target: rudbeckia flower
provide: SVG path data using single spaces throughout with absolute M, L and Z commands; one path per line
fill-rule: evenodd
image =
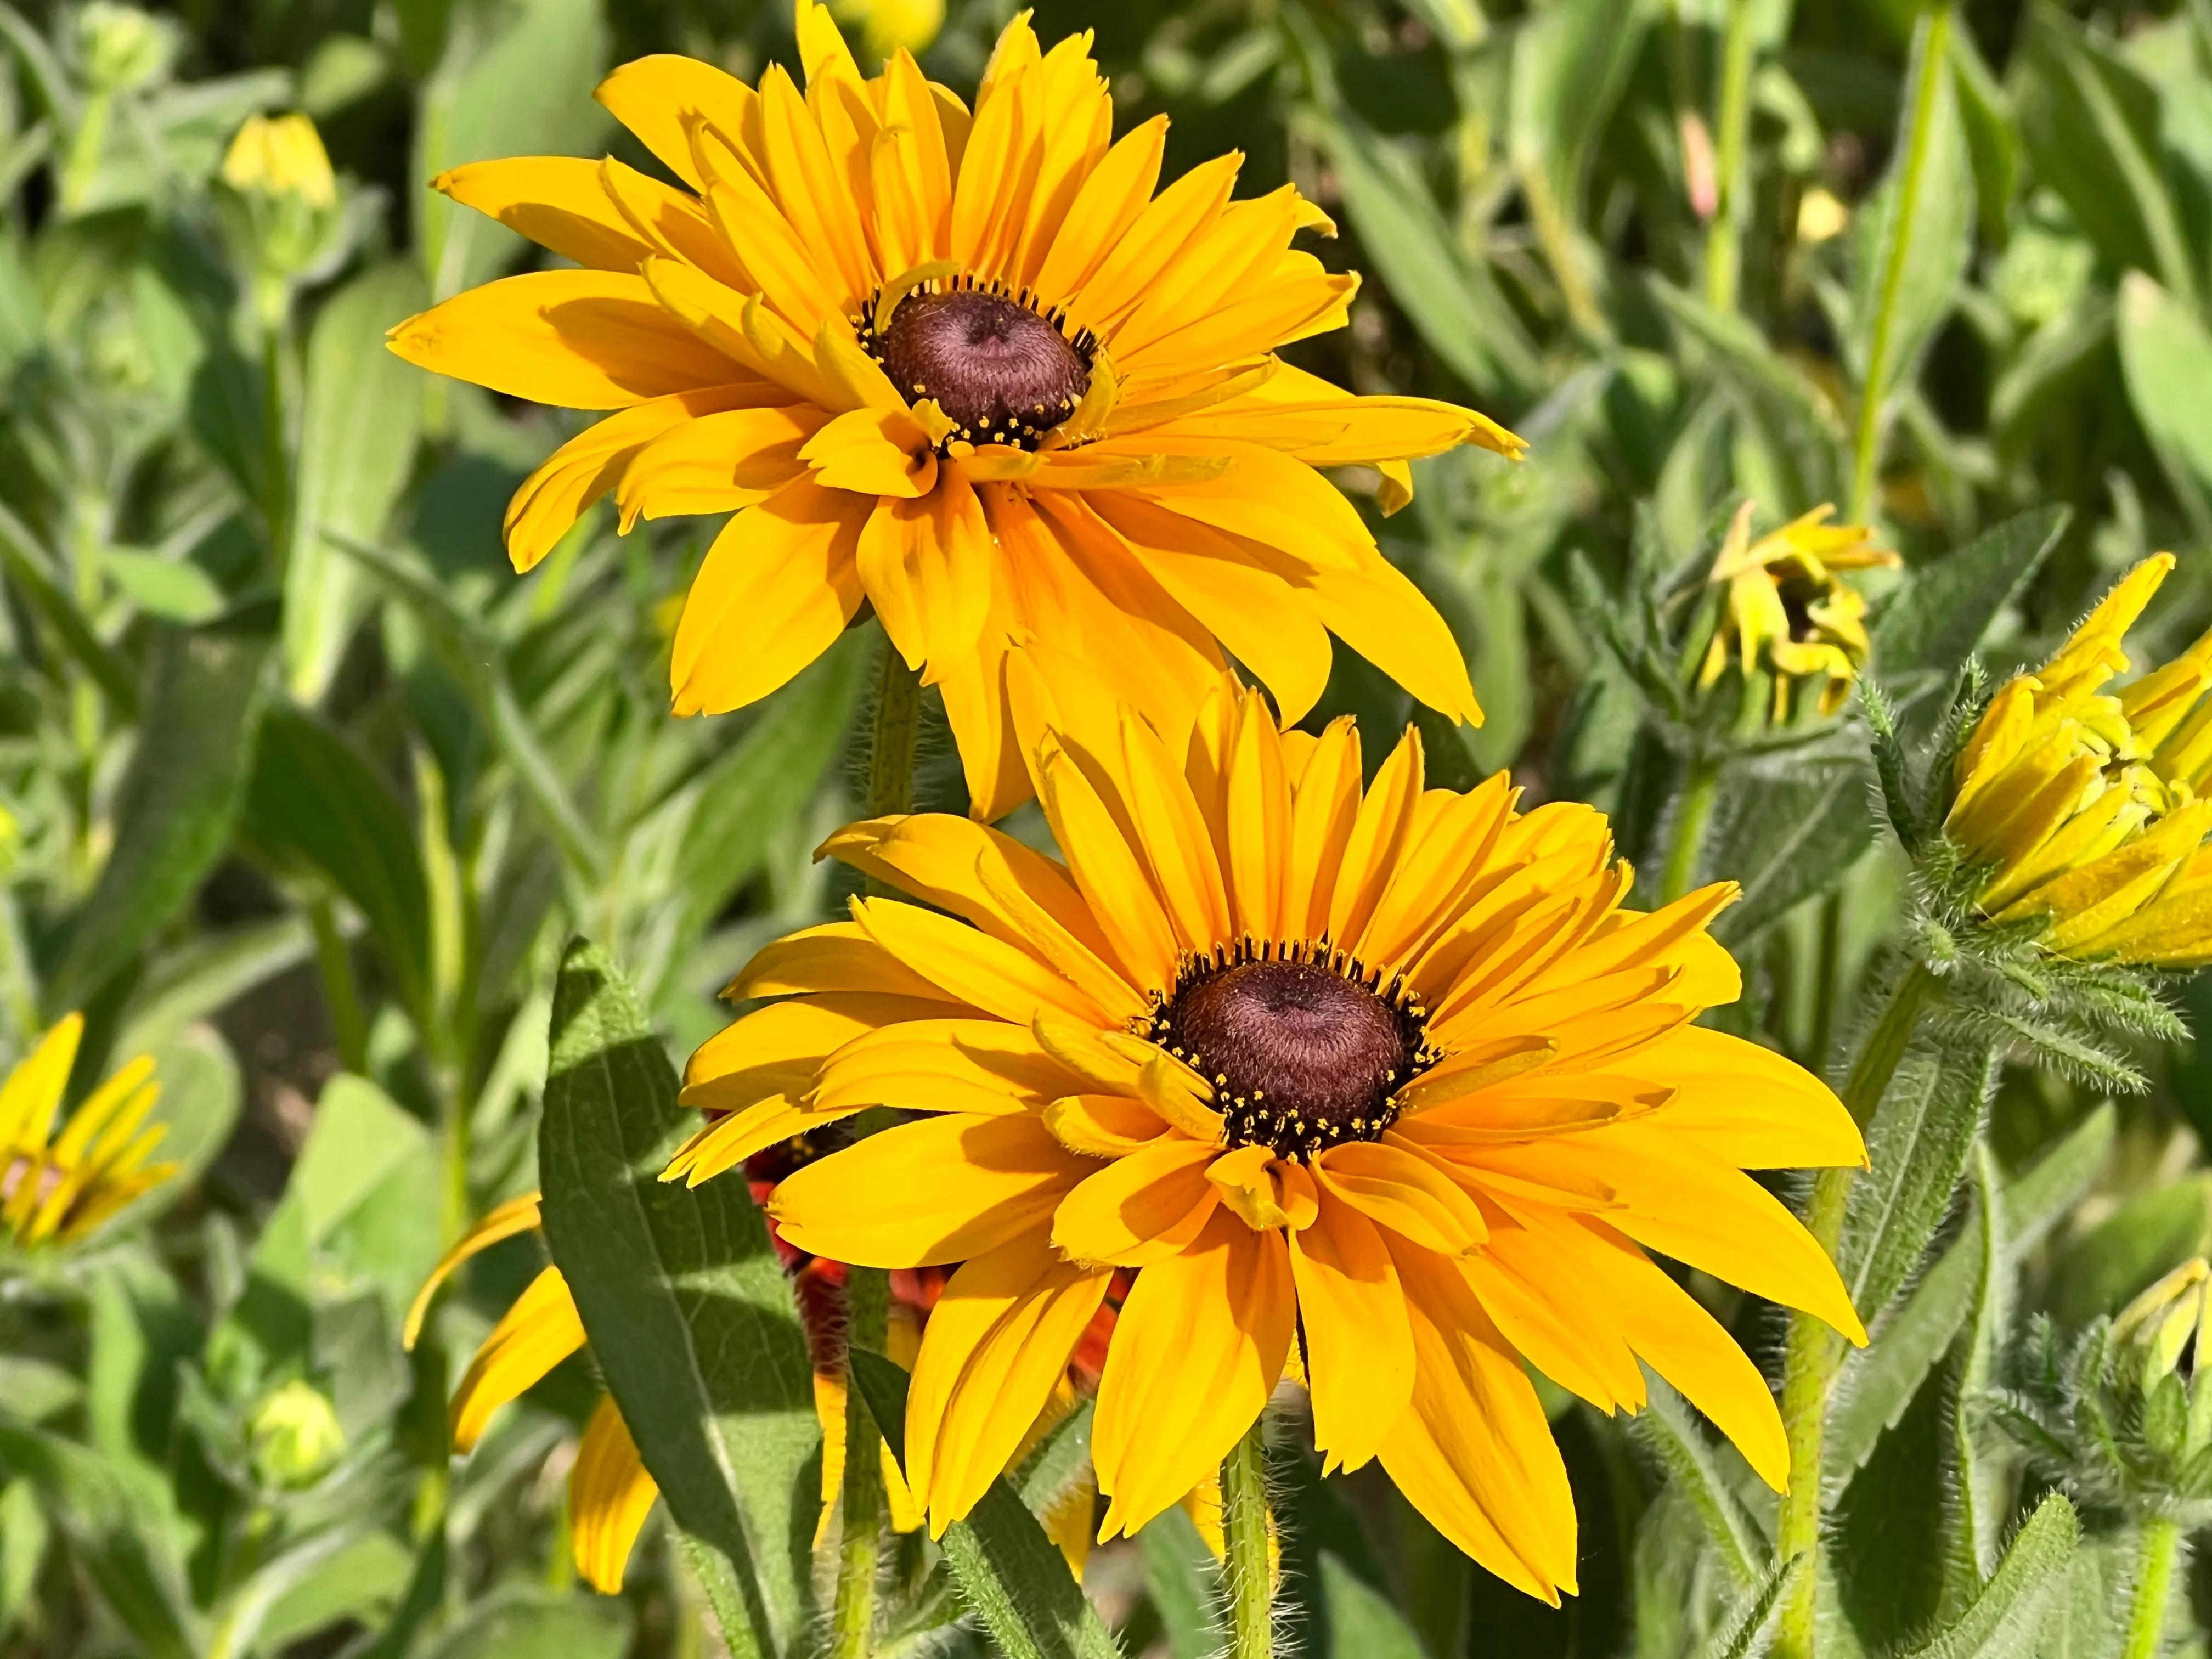
M 1114 138 L 1112 100 L 1080 34 L 1043 52 L 1024 13 L 1001 35 L 971 112 L 901 52 L 866 80 L 823 6 L 799 0 L 805 88 L 772 65 L 755 89 L 701 62 L 655 56 L 616 70 L 597 95 L 681 183 L 666 185 L 612 161 L 532 158 L 471 164 L 441 176 L 437 186 L 576 263 L 473 289 L 393 329 L 392 349 L 419 365 L 538 404 L 615 412 L 559 448 L 517 491 L 506 518 L 512 561 L 528 570 L 596 499 L 612 492 L 625 529 L 641 516 L 732 512 L 693 581 L 671 656 L 676 711 L 722 713 L 786 684 L 870 603 L 902 659 L 941 690 L 977 817 L 995 817 L 1026 797 L 1025 750 L 1004 690 L 1007 654 L 1030 647 L 1047 678 L 1099 673 L 1164 729 L 1183 730 L 1230 653 L 1268 684 L 1291 718 L 1311 708 L 1330 673 L 1332 632 L 1428 704 L 1459 720 L 1480 718 L 1461 652 L 1435 609 L 1381 555 L 1358 514 L 1316 468 L 1372 467 L 1388 509 L 1410 497 L 1409 459 L 1470 443 L 1517 455 L 1521 441 L 1472 411 L 1416 398 L 1355 397 L 1279 359 L 1280 347 L 1344 325 L 1358 279 L 1329 272 L 1291 240 L 1330 223 L 1291 187 L 1232 202 L 1240 156 L 1208 160 L 1161 190 L 1164 118 Z
M 106 1080 L 58 1126 L 58 1113 L 83 1032 L 83 1017 L 73 1012 L 47 1030 L 28 1056 L 13 1068 L 0 1086 L 0 1237 L 22 1249 L 69 1243 L 83 1238 L 129 1204 L 177 1172 L 175 1164 L 146 1162 L 166 1133 L 166 1125 L 147 1122 L 161 1091 L 151 1057 L 138 1056 Z
M 1897 554 L 1874 546 L 1869 526 L 1827 524 L 1835 508 L 1826 503 L 1753 542 L 1748 532 L 1753 504 L 1746 501 L 1731 524 L 1708 580 L 1726 589 L 1723 609 L 1698 674 L 1700 689 L 1715 684 L 1732 660 L 1747 672 L 1763 666 L 1774 677 L 1771 719 L 1780 724 L 1790 719 L 1793 688 L 1799 683 L 1818 687 L 1820 713 L 1832 715 L 1841 707 L 1869 653 L 1863 597 L 1836 572 L 1898 565 Z
M 2042 668 L 2014 677 L 1997 691 L 1957 757 L 1945 831 L 1970 864 L 1988 869 L 1977 900 L 1983 915 L 2001 924 L 2042 922 L 2037 943 L 2057 956 L 2176 969 L 2212 962 L 2212 802 L 2198 796 L 2212 769 L 2212 633 L 2175 659 L 2114 695 L 2104 688 L 2130 665 L 2123 641 L 2175 562 L 2163 553 L 2130 569 Z
M 1834 1268 L 1800 1223 L 1744 1170 L 1861 1161 L 1851 1118 L 1821 1081 L 1762 1048 L 1691 1023 L 1740 993 L 1737 966 L 1705 929 L 1735 890 L 1722 884 L 1646 915 L 1622 908 L 1632 884 L 1600 812 L 1561 802 L 1522 813 L 1504 775 L 1463 793 L 1425 787 L 1420 740 L 1410 730 L 1363 792 L 1360 739 L 1347 720 L 1318 736 L 1282 732 L 1261 695 L 1222 686 L 1178 752 L 1131 709 L 1048 737 L 1034 756 L 1038 795 L 1065 863 L 965 818 L 919 814 L 854 824 L 824 849 L 915 900 L 858 898 L 850 916 L 769 945 L 729 989 L 766 1002 L 703 1046 L 688 1069 L 685 1099 L 728 1114 L 692 1139 L 668 1173 L 699 1181 L 780 1139 L 878 1105 L 920 1114 L 808 1165 L 778 1186 L 770 1210 L 793 1245 L 865 1265 L 956 1267 L 925 1330 L 909 1396 L 907 1474 L 937 1531 L 966 1513 L 1002 1468 L 1118 1273 L 1134 1273 L 1107 1351 L 1091 1446 L 1110 1535 L 1133 1531 L 1209 1479 L 1288 1371 L 1309 1385 L 1316 1443 L 1331 1469 L 1380 1462 L 1437 1528 L 1503 1579 L 1548 1601 L 1576 1583 L 1576 1524 L 1565 1471 L 1522 1361 L 1607 1412 L 1644 1403 L 1644 1361 L 1684 1391 L 1778 1486 L 1789 1465 L 1782 1424 L 1759 1370 L 1648 1249 L 1863 1334 Z

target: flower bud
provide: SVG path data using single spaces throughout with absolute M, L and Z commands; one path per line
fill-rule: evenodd
M 345 1437 L 331 1401 L 310 1383 L 295 1379 L 272 1391 L 254 1408 L 247 1431 L 253 1466 L 263 1480 L 272 1486 L 295 1487 L 311 1484 L 335 1462 L 344 1449 Z
M 163 79 L 174 58 L 177 43 L 176 27 L 168 21 L 132 6 L 94 0 L 77 15 L 76 42 L 87 81 L 94 93 L 106 94 L 134 90 Z
M 2162 1380 L 2172 1375 L 2202 1330 L 2212 1285 L 2212 1267 L 2198 1256 L 2177 1267 L 2137 1297 L 2114 1321 L 2112 1334 L 2115 1364 L 2137 1359 L 2142 1386 L 2147 1394 L 2154 1394 Z
M 222 176 L 226 183 L 243 193 L 295 198 L 312 209 L 326 209 L 336 203 L 336 181 L 322 140 L 312 120 L 305 114 L 293 113 L 271 118 L 256 114 L 248 118 L 235 136 L 222 163 Z

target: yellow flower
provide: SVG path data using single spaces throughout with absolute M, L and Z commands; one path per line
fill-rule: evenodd
M 2134 1348 L 2141 1354 L 2143 1385 L 2147 1388 L 2176 1370 L 2193 1341 L 2202 1348 L 2208 1316 L 2212 1316 L 2212 1265 L 2198 1255 L 2182 1264 L 2142 1292 L 2115 1318 L 2110 1335 L 2115 1349 Z
M 944 24 L 945 0 L 837 0 L 833 9 L 839 18 L 860 28 L 868 51 L 877 58 L 887 58 L 898 51 L 921 52 L 935 38 Z
M 522 158 L 459 167 L 437 185 L 585 267 L 515 276 L 463 294 L 392 330 L 392 349 L 419 365 L 538 403 L 616 412 L 558 449 L 509 503 L 507 542 L 517 568 L 529 569 L 592 501 L 612 491 L 622 520 L 734 510 L 692 585 L 670 665 L 678 713 L 722 713 L 783 685 L 871 602 L 902 659 L 941 689 L 978 817 L 994 817 L 1025 798 L 1027 749 L 1006 694 L 1005 661 L 1021 647 L 1049 680 L 1097 672 L 1164 731 L 1182 732 L 1231 652 L 1297 718 L 1323 690 L 1334 633 L 1428 704 L 1455 718 L 1480 718 L 1461 652 L 1437 612 L 1381 554 L 1356 510 L 1316 468 L 1363 464 L 1380 469 L 1386 508 L 1410 498 L 1408 459 L 1470 443 L 1517 455 L 1521 441 L 1476 413 L 1423 398 L 1352 396 L 1277 357 L 1279 347 L 1343 325 L 1358 281 L 1288 246 L 1296 231 L 1331 227 L 1292 187 L 1231 203 L 1239 155 L 1206 161 L 1158 192 L 1166 122 L 1156 117 L 1113 142 L 1111 97 L 1079 34 L 1043 52 L 1024 14 L 1001 36 L 971 112 L 898 51 L 878 78 L 863 79 L 825 8 L 798 0 L 805 90 L 772 66 L 756 91 L 705 64 L 662 55 L 617 69 L 597 95 L 689 188 L 664 185 L 611 159 Z
M 160 1094 L 151 1057 L 137 1057 L 100 1086 L 73 1112 L 55 1136 L 56 1117 L 82 1037 L 83 1017 L 73 1012 L 55 1024 L 0 1085 L 0 1237 L 23 1249 L 70 1243 L 84 1237 L 121 1209 L 175 1173 L 177 1165 L 146 1162 L 166 1133 L 166 1125 L 147 1122 Z
M 1826 524 L 1835 508 L 1826 503 L 1754 542 L 1748 536 L 1753 502 L 1739 509 L 1707 580 L 1727 587 L 1724 610 L 1700 669 L 1698 686 L 1711 686 L 1733 659 L 1747 672 L 1762 665 L 1774 675 L 1772 719 L 1778 723 L 1790 719 L 1792 686 L 1797 681 L 1820 682 L 1820 712 L 1831 715 L 1840 708 L 1869 653 L 1862 595 L 1835 575 L 1840 570 L 1897 566 L 1895 552 L 1874 547 L 1870 526 Z
M 2129 571 L 2041 669 L 2016 676 L 1998 690 L 1958 757 L 1946 832 L 1972 862 L 1990 872 L 1977 898 L 1982 913 L 2001 924 L 2044 919 L 2039 944 L 2057 956 L 2182 968 L 2212 962 L 2212 855 L 2203 845 L 2212 827 L 2212 802 L 2197 796 L 2212 767 L 2207 709 L 2197 706 L 2212 683 L 2212 633 L 2172 662 L 2113 696 L 2104 686 L 2130 665 L 2122 641 L 2175 562 L 2162 553 Z
M 311 208 L 325 209 L 336 202 L 336 182 L 325 150 L 313 122 L 306 114 L 294 113 L 271 118 L 256 114 L 249 117 L 234 137 L 224 160 L 221 173 L 225 182 L 240 191 L 280 198 L 295 197 Z
M 1561 802 L 1522 815 L 1504 774 L 1464 794 L 1425 787 L 1420 740 L 1410 730 L 1363 793 L 1359 738 L 1348 720 L 1316 736 L 1280 731 L 1261 695 L 1220 685 L 1179 751 L 1127 708 L 1048 737 L 1034 755 L 1038 795 L 1066 864 L 968 819 L 922 814 L 852 825 L 823 849 L 923 902 L 856 899 L 851 915 L 768 945 L 728 989 L 769 1001 L 706 1043 L 690 1063 L 684 1099 L 727 1114 L 687 1142 L 666 1175 L 701 1182 L 782 1138 L 880 1104 L 929 1115 L 872 1134 L 785 1178 L 769 1206 L 793 1246 L 867 1265 L 960 1264 L 926 1327 L 908 1400 L 908 1474 L 937 1531 L 967 1512 L 1006 1463 L 1119 1270 L 1134 1270 L 1105 1358 L 1092 1440 L 1107 1537 L 1136 1529 L 1206 1481 L 1287 1373 L 1310 1380 L 1316 1442 L 1332 1468 L 1380 1460 L 1413 1504 L 1461 1547 L 1507 1581 L 1547 1601 L 1575 1583 L 1576 1525 L 1565 1472 L 1522 1360 L 1607 1411 L 1644 1403 L 1642 1359 L 1678 1385 L 1778 1486 L 1789 1466 L 1783 1426 L 1759 1369 L 1644 1250 L 1657 1251 L 1863 1334 L 1836 1272 L 1808 1233 L 1744 1169 L 1860 1162 L 1860 1135 L 1823 1083 L 1771 1052 L 1689 1022 L 1740 994 L 1738 969 L 1705 927 L 1735 892 L 1723 884 L 1646 916 L 1621 908 L 1632 882 L 1598 811 Z

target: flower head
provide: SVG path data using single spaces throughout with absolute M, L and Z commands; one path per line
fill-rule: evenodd
M 2057 956 L 2169 968 L 2212 962 L 2212 855 L 2203 844 L 2212 828 L 2212 802 L 2197 795 L 2212 768 L 2212 636 L 2115 695 L 2106 685 L 2130 665 L 2122 641 L 2175 562 L 2164 553 L 2138 565 L 2117 584 L 2043 667 L 2011 678 L 1993 698 L 1956 758 L 1946 834 L 1972 863 L 1988 871 L 1977 898 L 1982 914 L 1998 923 L 2041 923 L 2038 943 Z
M 1839 708 L 1869 654 L 1863 597 L 1835 573 L 1898 564 L 1896 553 L 1874 546 L 1870 526 L 1826 524 L 1835 508 L 1825 504 L 1753 542 L 1748 533 L 1753 502 L 1739 509 L 1707 580 L 1726 589 L 1723 611 L 1699 671 L 1700 688 L 1716 683 L 1732 660 L 1747 672 L 1762 667 L 1774 676 L 1772 718 L 1778 724 L 1790 720 L 1795 684 L 1819 685 L 1819 711 L 1826 716 Z
M 774 1140 L 880 1105 L 918 1114 L 793 1174 L 771 1200 L 784 1236 L 800 1248 L 883 1267 L 957 1266 L 924 1333 L 908 1402 L 908 1474 L 939 1531 L 981 1498 L 1119 1274 L 1134 1273 L 1107 1352 L 1092 1438 L 1108 1535 L 1136 1529 L 1207 1479 L 1289 1370 L 1309 1383 L 1317 1443 L 1332 1468 L 1378 1459 L 1435 1525 L 1500 1577 L 1547 1600 L 1575 1583 L 1575 1522 L 1565 1470 L 1522 1360 L 1607 1411 L 1644 1402 L 1642 1359 L 1677 1384 L 1778 1485 L 1788 1450 L 1765 1382 L 1718 1324 L 1644 1253 L 1656 1250 L 1861 1333 L 1847 1296 L 1820 1247 L 1744 1169 L 1860 1161 L 1852 1120 L 1820 1081 L 1756 1045 L 1690 1024 L 1740 992 L 1737 967 L 1705 927 L 1734 892 L 1717 885 L 1648 915 L 1622 908 L 1632 881 L 1597 811 L 1559 802 L 1522 814 L 1503 775 L 1464 794 L 1425 787 L 1420 740 L 1410 731 L 1363 791 L 1359 738 L 1346 720 L 1316 736 L 1280 731 L 1261 696 L 1223 684 L 1177 750 L 1131 709 L 1048 737 L 1034 756 L 1038 794 L 1065 863 L 968 820 L 923 814 L 852 825 L 824 849 L 930 907 L 881 897 L 765 948 L 730 988 L 766 1001 L 694 1055 L 684 1098 L 725 1113 L 684 1148 L 668 1175 L 701 1181 Z
M 82 1240 L 132 1201 L 175 1173 L 177 1165 L 147 1162 L 166 1133 L 166 1126 L 148 1121 L 161 1092 L 151 1057 L 135 1058 L 100 1086 L 60 1124 L 58 1113 L 82 1035 L 83 1016 L 72 1012 L 52 1027 L 0 1085 L 0 1237 L 24 1249 Z
M 278 1486 L 302 1486 L 311 1484 L 336 1462 L 344 1450 L 345 1437 L 331 1401 L 308 1382 L 294 1378 L 269 1393 L 254 1409 L 248 1425 L 248 1442 L 255 1468 L 265 1481 Z
M 270 118 L 257 113 L 248 118 L 234 137 L 222 165 L 223 181 L 240 191 L 280 198 L 293 198 L 312 209 L 325 209 L 336 204 L 336 179 L 319 135 L 311 118 L 297 112 Z
M 1470 443 L 1517 455 L 1520 441 L 1472 411 L 1419 398 L 1352 396 L 1278 358 L 1279 347 L 1344 325 L 1358 278 L 1331 273 L 1291 240 L 1330 222 L 1292 188 L 1231 202 L 1240 156 L 1206 161 L 1162 190 L 1164 118 L 1114 138 L 1112 100 L 1080 34 L 1043 51 L 1024 13 L 1002 34 L 970 111 L 898 50 L 878 77 L 864 78 L 823 6 L 797 0 L 805 88 L 772 65 L 756 90 L 700 62 L 655 56 L 617 69 L 597 95 L 684 184 L 667 186 L 613 161 L 526 158 L 458 167 L 437 185 L 584 267 L 514 276 L 463 294 L 392 330 L 392 349 L 415 363 L 537 402 L 614 413 L 561 447 L 515 494 L 506 522 L 513 562 L 529 569 L 592 502 L 612 492 L 626 529 L 639 517 L 733 511 L 692 584 L 671 659 L 677 711 L 720 713 L 786 684 L 870 603 L 905 662 L 941 689 L 978 817 L 999 817 L 1028 793 L 1024 757 L 1035 739 L 1006 690 L 1009 653 L 1030 653 L 1047 680 L 1103 672 L 1120 697 L 1178 734 L 1232 653 L 1297 716 L 1312 707 L 1330 673 L 1332 633 L 1453 718 L 1480 719 L 1462 655 L 1437 611 L 1381 555 L 1358 514 L 1316 468 L 1362 464 L 1379 470 L 1387 508 L 1410 497 L 1409 459 Z

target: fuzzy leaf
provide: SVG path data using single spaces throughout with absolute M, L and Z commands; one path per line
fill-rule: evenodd
M 1913 1651 L 1906 1659 L 2025 1659 L 2039 1631 L 2039 1616 L 2047 1601 L 2063 1585 L 2079 1538 L 2079 1525 L 2073 1506 L 2062 1494 L 2047 1495 L 2014 1539 L 1992 1579 L 1966 1612 L 1932 1641 Z
M 1953 680 L 1997 616 L 2025 589 L 2065 529 L 2069 514 L 2063 507 L 2048 506 L 2027 511 L 1996 526 L 1942 559 L 1915 568 L 1886 603 L 1872 631 L 1874 671 L 1901 704 L 1926 711 L 1907 724 L 1925 730 L 1935 716 L 1930 693 Z
M 1813 1555 L 1805 1553 L 1772 1567 L 1717 1639 L 1706 1650 L 1705 1659 L 1759 1659 L 1772 1645 L 1778 1626 L 1773 1615 L 1805 1572 L 1812 1570 Z
M 1986 1048 L 1944 1045 L 1909 1054 L 1877 1109 L 1868 1132 L 1869 1168 L 1852 1186 L 1838 1261 L 1854 1303 L 1865 1318 L 1878 1316 L 1909 1276 L 1947 1213 L 1977 1133 L 1992 1080 L 1991 1056 Z
M 793 1293 L 744 1182 L 733 1177 L 691 1189 L 658 1179 L 670 1155 L 698 1120 L 678 1103 L 676 1073 L 623 979 L 602 949 L 579 939 L 568 945 L 556 990 L 539 1155 L 546 1242 L 580 1309 L 595 1360 L 691 1550 L 735 1652 L 783 1652 L 811 1617 L 809 1543 L 816 1518 L 811 1475 L 821 1439 L 812 1403 L 812 1371 Z
M 1630 1420 L 1631 1431 L 1685 1496 L 1702 1522 L 1710 1542 L 1737 1588 L 1749 1591 L 1759 1581 L 1758 1564 L 1768 1553 L 1767 1541 L 1757 1535 L 1717 1463 L 1713 1449 L 1686 1402 L 1669 1385 L 1655 1376 L 1648 1376 L 1648 1407 Z

